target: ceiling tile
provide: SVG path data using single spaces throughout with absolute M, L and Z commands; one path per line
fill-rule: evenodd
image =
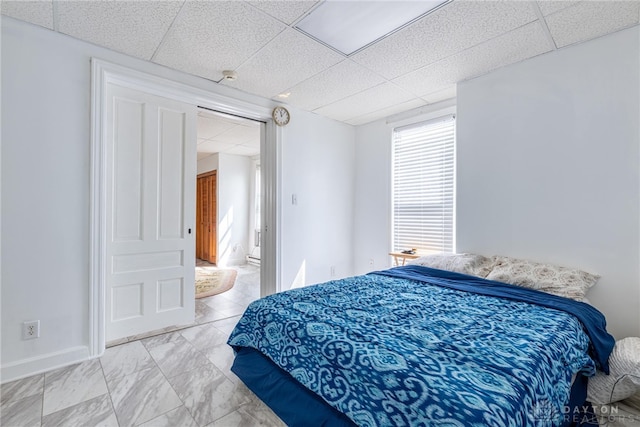
M 216 140 L 234 144 L 241 144 L 252 141 L 260 140 L 260 126 L 245 126 L 239 125 L 233 127 L 218 135 L 215 139 Z
M 212 141 L 208 140 L 197 145 L 197 152 L 203 152 L 210 153 L 223 152 L 232 148 L 236 145 L 217 141 Z
M 444 89 L 432 92 L 421 97 L 430 104 L 457 97 L 457 85 L 452 85 Z
M 425 98 L 428 94 L 445 89 L 458 82 L 481 75 L 500 67 L 520 61 L 550 51 L 551 47 L 539 22 L 534 22 L 511 32 L 495 38 L 458 54 L 393 80 L 396 84 Z
M 243 145 L 237 145 L 232 148 L 228 150 L 225 151 L 225 153 L 230 154 L 245 156 L 252 156 L 260 153 L 259 148 L 256 148 Z
M 241 144 L 246 147 L 259 150 L 260 146 L 260 140 L 259 138 L 248 142 Z
M 57 25 L 60 32 L 121 52 L 147 60 L 151 58 L 182 5 L 182 2 L 168 1 L 139 2 L 135 1 L 110 1 L 57 1 Z
M 560 11 L 545 18 L 550 31 L 558 47 L 566 46 L 571 44 L 588 40 L 637 24 L 639 15 L 640 1 L 586 1 Z
M 355 61 L 388 78 L 394 78 L 410 72 L 497 36 L 538 19 L 530 2 L 518 1 L 453 1 L 406 28 L 395 33 L 352 57 Z
M 290 96 L 285 100 L 289 103 L 303 109 L 312 110 L 339 100 L 380 84 L 384 82 L 384 79 L 375 73 L 349 60 L 346 60 L 334 66 L 285 91 L 290 92 Z
M 204 152 L 198 152 L 197 155 L 197 160 L 200 160 L 208 157 L 212 155 L 212 153 Z
M 414 96 L 391 83 L 387 82 L 318 109 L 314 110 L 318 114 L 332 118 L 336 120 L 344 121 L 393 106 L 411 100 Z
M 343 56 L 292 29 L 288 29 L 273 40 L 253 57 L 237 69 L 238 79 L 234 81 L 223 81 L 222 83 L 248 92 L 270 98 L 322 71 L 327 68 L 343 60 Z
M 10 1 L 2 0 L 0 2 L 1 14 L 17 19 L 32 23 L 46 28 L 53 29 L 53 7 L 52 0 L 46 1 L 26 1 L 22 0 L 18 1 Z
M 153 60 L 154 62 L 213 80 L 221 80 L 223 70 L 234 70 L 261 48 L 286 27 L 281 23 L 244 2 L 236 1 L 188 1 L 179 16 Z
M 394 105 L 390 107 L 347 120 L 346 122 L 356 126 L 364 124 L 390 116 L 399 113 L 424 106 L 428 103 L 420 99 L 414 99 L 404 103 Z
M 318 1 L 303 1 L 283 0 L 279 1 L 265 0 L 259 0 L 257 1 L 247 1 L 252 5 L 260 9 L 271 16 L 287 24 L 291 24 L 313 7 Z
M 207 139 L 212 139 L 216 137 L 216 136 L 233 127 L 235 124 L 218 117 L 207 116 L 203 115 L 198 115 L 197 129 L 198 138 Z
M 537 2 L 539 7 L 544 16 L 546 16 L 576 4 L 580 1 L 566 1 L 562 0 L 558 1 L 554 0 L 542 0 Z

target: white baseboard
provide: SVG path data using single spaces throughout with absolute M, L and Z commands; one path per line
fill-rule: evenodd
M 5 364 L 0 367 L 0 383 L 5 383 L 56 369 L 85 361 L 90 359 L 89 347 L 84 346 L 79 346 L 60 351 Z

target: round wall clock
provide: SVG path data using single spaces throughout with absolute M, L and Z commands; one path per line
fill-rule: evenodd
M 273 109 L 272 116 L 276 124 L 280 126 L 284 126 L 288 124 L 290 120 L 290 114 L 288 110 L 284 107 L 280 106 L 278 106 Z

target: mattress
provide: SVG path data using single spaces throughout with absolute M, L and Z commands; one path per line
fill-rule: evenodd
M 308 287 L 270 296 L 251 304 L 230 336 L 229 343 L 238 353 L 233 370 L 290 425 L 423 425 L 438 422 L 453 426 L 492 425 L 518 425 L 553 426 L 565 424 L 567 409 L 576 398 L 583 401 L 587 378 L 598 368 L 606 370 L 607 356 L 613 346 L 613 338 L 606 332 L 604 318 L 596 309 L 588 305 L 526 289 L 419 266 L 408 266 Z M 295 414 L 282 414 L 277 402 L 305 394 L 340 416 L 329 421 L 296 421 L 314 412 L 308 402 L 286 403 Z M 280 385 L 285 377 L 299 389 L 270 385 L 266 393 L 258 385 L 271 383 L 261 376 L 266 371 Z M 246 367 L 262 365 L 262 372 L 247 372 Z

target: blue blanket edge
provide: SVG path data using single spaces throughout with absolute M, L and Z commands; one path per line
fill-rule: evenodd
M 530 303 L 562 311 L 572 315 L 580 321 L 590 339 L 590 346 L 589 353 L 598 369 L 609 375 L 608 359 L 615 343 L 615 338 L 606 331 L 606 320 L 603 314 L 593 306 L 585 303 L 535 290 L 460 273 L 436 269 L 418 265 L 407 265 L 369 273 L 373 274 L 412 280 L 457 290 Z

